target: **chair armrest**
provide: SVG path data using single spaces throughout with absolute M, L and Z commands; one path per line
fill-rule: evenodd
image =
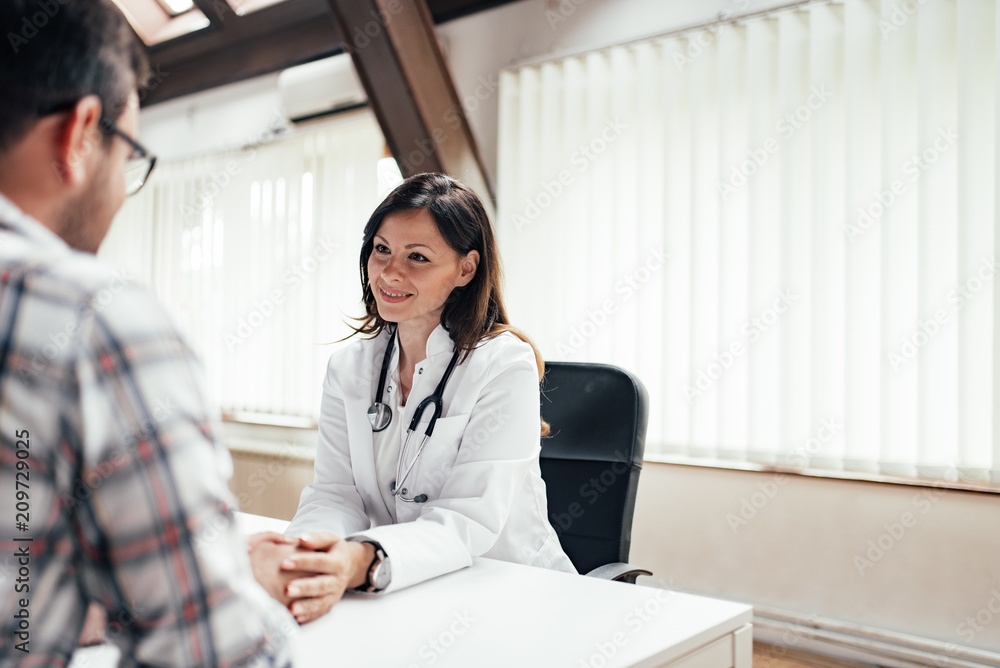
M 634 584 L 636 583 L 636 578 L 640 575 L 652 576 L 651 572 L 647 570 L 635 567 L 629 564 L 620 562 L 616 562 L 600 566 L 587 573 L 586 576 L 615 581 L 619 581 Z

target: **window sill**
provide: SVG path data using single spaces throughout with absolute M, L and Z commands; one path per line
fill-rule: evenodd
M 644 455 L 645 462 L 766 473 L 771 473 L 814 478 L 868 482 L 926 488 L 943 489 L 992 494 L 1000 494 L 1000 484 L 974 481 L 950 481 L 914 478 L 876 473 L 809 468 L 797 468 L 735 460 L 700 458 L 676 454 L 653 453 Z

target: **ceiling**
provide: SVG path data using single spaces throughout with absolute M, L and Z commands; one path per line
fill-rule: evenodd
M 345 31 L 331 13 L 331 0 L 192 0 L 195 8 L 189 13 L 174 17 L 165 9 L 170 5 L 157 0 L 117 0 L 147 46 L 153 70 L 152 81 L 139 95 L 144 106 L 282 69 L 339 53 L 344 50 L 344 33 L 355 34 L 359 27 Z M 425 0 L 434 23 L 439 23 L 508 3 L 514 0 Z M 385 6 L 391 11 L 396 4 L 413 0 L 387 0 Z M 262 9 L 243 14 L 237 13 L 255 5 L 265 5 Z

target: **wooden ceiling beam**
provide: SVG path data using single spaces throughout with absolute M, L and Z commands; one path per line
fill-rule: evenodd
M 293 25 L 249 41 L 234 44 L 223 50 L 174 62 L 152 59 L 153 77 L 149 87 L 140 94 L 144 106 L 266 74 L 342 52 L 339 32 L 326 22 L 309 21 L 303 24 Z
M 444 172 L 467 183 L 480 195 L 492 217 L 494 195 L 471 129 L 434 30 L 432 17 L 425 0 L 327 0 L 345 38 L 345 48 L 351 54 L 356 69 L 391 150 L 404 176 L 429 171 Z
M 246 16 L 238 16 L 221 0 L 196 0 L 198 6 L 212 22 L 212 27 L 148 50 L 154 75 L 149 87 L 140 94 L 144 106 L 256 76 L 273 72 L 342 52 L 343 37 L 324 0 L 292 0 Z

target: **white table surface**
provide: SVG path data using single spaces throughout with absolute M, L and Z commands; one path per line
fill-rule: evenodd
M 751 620 L 751 606 L 640 585 L 628 585 L 487 559 L 475 559 L 473 566 L 384 596 L 350 592 L 325 616 L 302 627 L 296 645 L 299 666 L 384 666 L 394 668 L 448 668 L 533 666 L 579 668 L 649 667 L 662 665 L 746 626 Z M 245 531 L 282 530 L 287 522 L 242 514 L 240 521 Z M 73 666 L 115 665 L 98 647 L 75 653 Z
M 327 665 L 320 660 L 336 656 L 338 664 L 348 666 L 450 667 L 525 666 L 567 667 L 660 666 L 750 623 L 750 606 L 644 586 L 605 581 L 487 559 L 476 559 L 473 566 L 384 596 L 349 593 L 326 616 L 302 628 L 298 656 L 304 666 Z

